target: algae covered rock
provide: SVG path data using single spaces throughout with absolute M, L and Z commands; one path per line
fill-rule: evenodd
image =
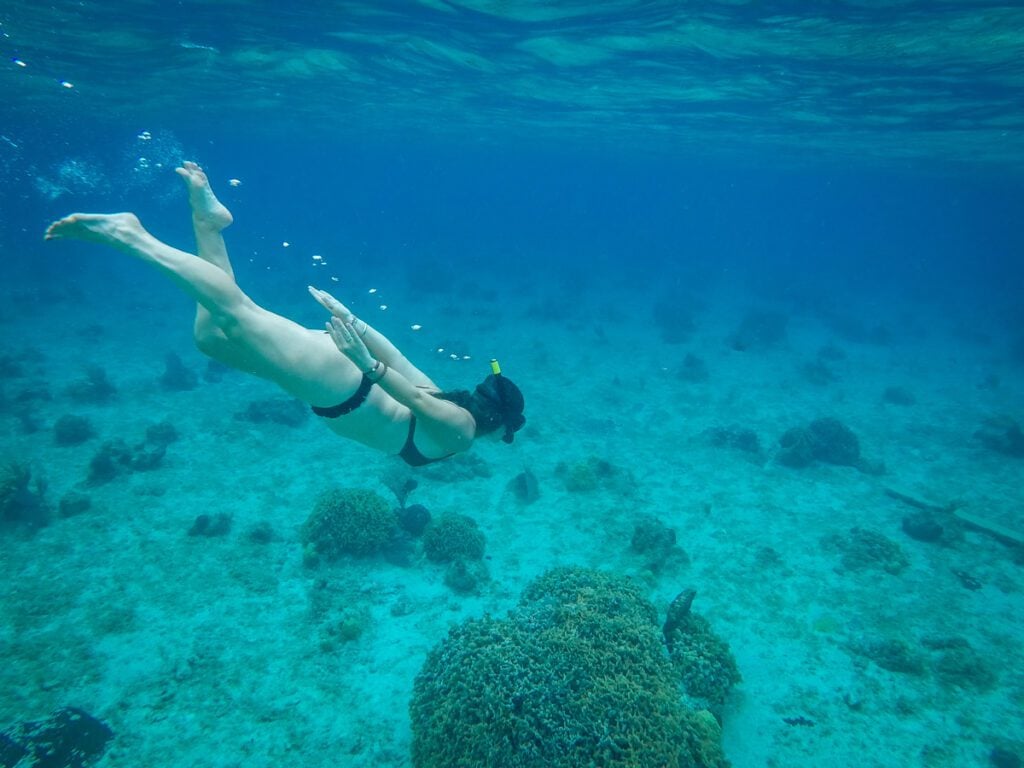
M 397 524 L 396 515 L 382 496 L 372 491 L 356 489 L 333 489 L 320 494 L 313 511 L 302 527 L 301 540 L 309 548 L 313 548 L 317 554 L 330 559 L 336 559 L 343 555 L 368 556 L 378 553 L 390 540 Z
M 713 715 L 686 708 L 681 701 L 678 678 L 664 648 L 657 624 L 657 611 L 629 581 L 599 571 L 559 567 L 528 585 L 518 606 L 503 619 L 487 617 L 457 625 L 429 655 L 415 682 L 411 711 L 413 733 L 412 762 L 418 768 L 485 766 L 492 768 L 554 768 L 652 766 L 671 768 L 721 768 L 727 765 L 721 751 L 721 730 Z
M 429 560 L 436 562 L 450 562 L 462 559 L 477 560 L 483 557 L 485 542 L 484 534 L 480 531 L 476 521 L 465 515 L 454 513 L 446 513 L 426 527 L 423 537 L 424 552 Z

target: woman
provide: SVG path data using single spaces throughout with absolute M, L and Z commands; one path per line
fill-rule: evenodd
M 217 200 L 201 167 L 188 161 L 176 170 L 188 186 L 198 257 L 173 248 L 149 235 L 134 214 L 73 214 L 50 225 L 45 235 L 46 240 L 75 239 L 109 245 L 156 266 L 198 303 L 193 333 L 199 350 L 221 363 L 274 382 L 287 392 L 309 404 L 336 433 L 389 454 L 396 454 L 413 466 L 421 466 L 467 450 L 475 438 L 503 428 L 506 443 L 525 422 L 523 397 L 519 389 L 492 364 L 493 372 L 471 392 L 443 393 L 429 378 L 409 362 L 390 341 L 328 293 L 310 286 L 310 295 L 332 314 L 324 332 L 308 329 L 258 306 L 237 286 L 221 232 L 233 221 L 230 211 Z

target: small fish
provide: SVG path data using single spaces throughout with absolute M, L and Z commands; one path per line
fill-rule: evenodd
M 18 149 L 20 146 L 8 137 L 4 135 L 0 135 L 0 140 L 7 144 L 14 149 Z
M 231 178 L 228 182 L 230 186 L 234 187 L 238 187 L 242 185 L 242 181 L 236 178 Z

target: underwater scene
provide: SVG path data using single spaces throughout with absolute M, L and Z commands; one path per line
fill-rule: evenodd
M 1024 5 L 1003 0 L 695 0 L 337 0 L 292 4 L 262 0 L 7 0 L 0 10 L 0 767 L 707 768 L 1017 768 L 1024 757 Z

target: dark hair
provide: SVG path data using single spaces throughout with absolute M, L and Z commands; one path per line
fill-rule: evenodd
M 476 424 L 474 437 L 482 436 L 493 432 L 502 427 L 505 429 L 504 442 L 511 443 L 515 434 L 525 423 L 523 412 L 525 404 L 522 394 L 518 387 L 505 377 L 491 374 L 471 392 L 464 390 L 436 393 L 435 397 L 449 401 L 469 411 Z

